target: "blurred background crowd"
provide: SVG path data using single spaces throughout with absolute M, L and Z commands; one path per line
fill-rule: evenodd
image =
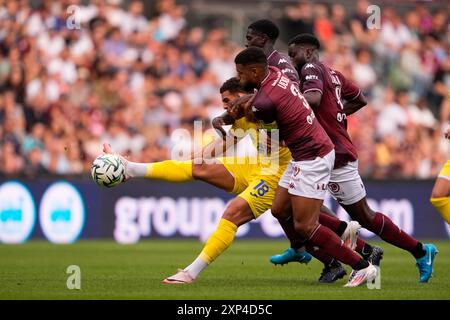
M 253 19 L 268 18 L 279 24 L 281 35 L 276 47 L 285 50 L 288 39 L 301 32 L 315 33 L 323 44 L 321 59 L 356 82 L 369 98 L 369 105 L 349 119 L 349 131 L 359 151 L 361 176 L 372 178 L 434 178 L 450 153 L 450 143 L 443 138 L 443 132 L 450 119 L 449 89 L 450 85 L 450 28 L 449 21 L 450 7 L 446 1 L 424 2 L 408 2 L 404 5 L 381 4 L 381 29 L 367 29 L 368 1 L 347 1 L 339 5 L 332 1 L 266 1 L 265 11 L 251 9 L 255 1 L 228 2 L 231 12 L 239 11 L 239 5 L 249 5 L 252 14 L 236 22 L 233 16 L 208 19 L 203 11 L 201 18 L 192 2 L 167 0 L 153 1 L 94 0 L 90 1 L 46 1 L 0 0 L 0 175 L 11 176 L 53 174 L 82 174 L 88 172 L 93 159 L 101 152 L 101 142 L 109 142 L 115 151 L 129 154 L 134 161 L 151 162 L 171 158 L 171 133 L 179 127 L 193 133 L 193 120 L 202 120 L 204 130 L 210 128 L 210 120 L 222 112 L 218 89 L 223 81 L 234 75 L 234 56 L 243 46 L 246 27 Z M 212 138 L 208 134 L 202 143 Z

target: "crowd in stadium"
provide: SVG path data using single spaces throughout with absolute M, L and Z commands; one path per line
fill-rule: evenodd
M 142 1 L 93 0 L 87 5 L 78 4 L 78 22 L 67 9 L 69 2 L 44 1 L 42 6 L 33 9 L 26 0 L 0 0 L 0 175 L 81 174 L 89 171 L 92 161 L 101 151 L 102 142 L 108 141 L 116 152 L 129 154 L 134 161 L 151 162 L 170 158 L 171 132 L 179 127 L 193 132 L 193 120 L 203 120 L 205 130 L 210 127 L 210 120 L 222 112 L 218 89 L 223 82 L 235 74 L 234 56 L 244 44 L 231 41 L 225 27 L 189 26 L 189 10 L 170 0 L 158 1 L 153 16 L 145 17 Z M 301 32 L 315 32 L 323 45 L 321 59 L 350 78 L 361 87 L 369 98 L 369 105 L 349 118 L 349 131 L 358 148 L 361 176 L 375 178 L 434 178 L 450 153 L 449 143 L 444 140 L 443 131 L 450 118 L 449 90 L 450 86 L 450 44 L 449 6 L 431 11 L 422 3 L 398 12 L 392 7 L 381 7 L 381 29 L 367 29 L 367 1 L 358 1 L 353 9 L 337 4 L 329 6 L 304 2 L 286 7 L 282 17 L 275 21 L 282 31 L 280 43 Z

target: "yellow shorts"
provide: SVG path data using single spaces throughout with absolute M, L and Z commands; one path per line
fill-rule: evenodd
M 244 199 L 249 205 L 256 219 L 257 218 L 270 208 L 274 199 L 276 190 L 280 179 L 287 166 L 287 161 L 281 162 L 278 166 L 270 168 L 263 166 L 257 162 L 255 158 L 217 158 L 234 177 L 235 181 L 234 189 L 231 193 L 235 194 Z
M 446 160 L 448 161 L 445 163 L 438 176 L 439 178 L 443 178 L 449 180 L 450 180 L 450 160 Z

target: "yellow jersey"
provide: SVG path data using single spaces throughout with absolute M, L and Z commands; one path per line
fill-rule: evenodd
M 284 146 L 279 147 L 279 141 L 278 136 L 275 136 L 273 130 L 278 130 L 276 122 L 268 124 L 262 123 L 263 122 L 256 123 L 248 121 L 245 117 L 243 117 L 235 121 L 230 130 L 231 135 L 238 138 L 242 138 L 249 135 L 254 146 L 258 152 L 258 162 L 264 166 L 271 165 L 277 163 L 282 166 L 288 163 L 292 159 L 291 154 L 288 148 Z M 272 139 L 267 135 L 268 133 L 272 137 L 277 139 Z

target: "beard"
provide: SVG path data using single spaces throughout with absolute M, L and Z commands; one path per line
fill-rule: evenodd
M 252 83 L 248 82 L 250 83 L 248 83 L 244 86 L 242 88 L 245 92 L 249 93 L 253 93 L 255 88 L 256 90 L 257 88 L 256 84 Z
M 306 65 L 307 62 L 306 59 L 301 59 L 301 60 L 297 62 L 298 63 L 294 65 L 294 66 L 299 73 L 305 64 Z

